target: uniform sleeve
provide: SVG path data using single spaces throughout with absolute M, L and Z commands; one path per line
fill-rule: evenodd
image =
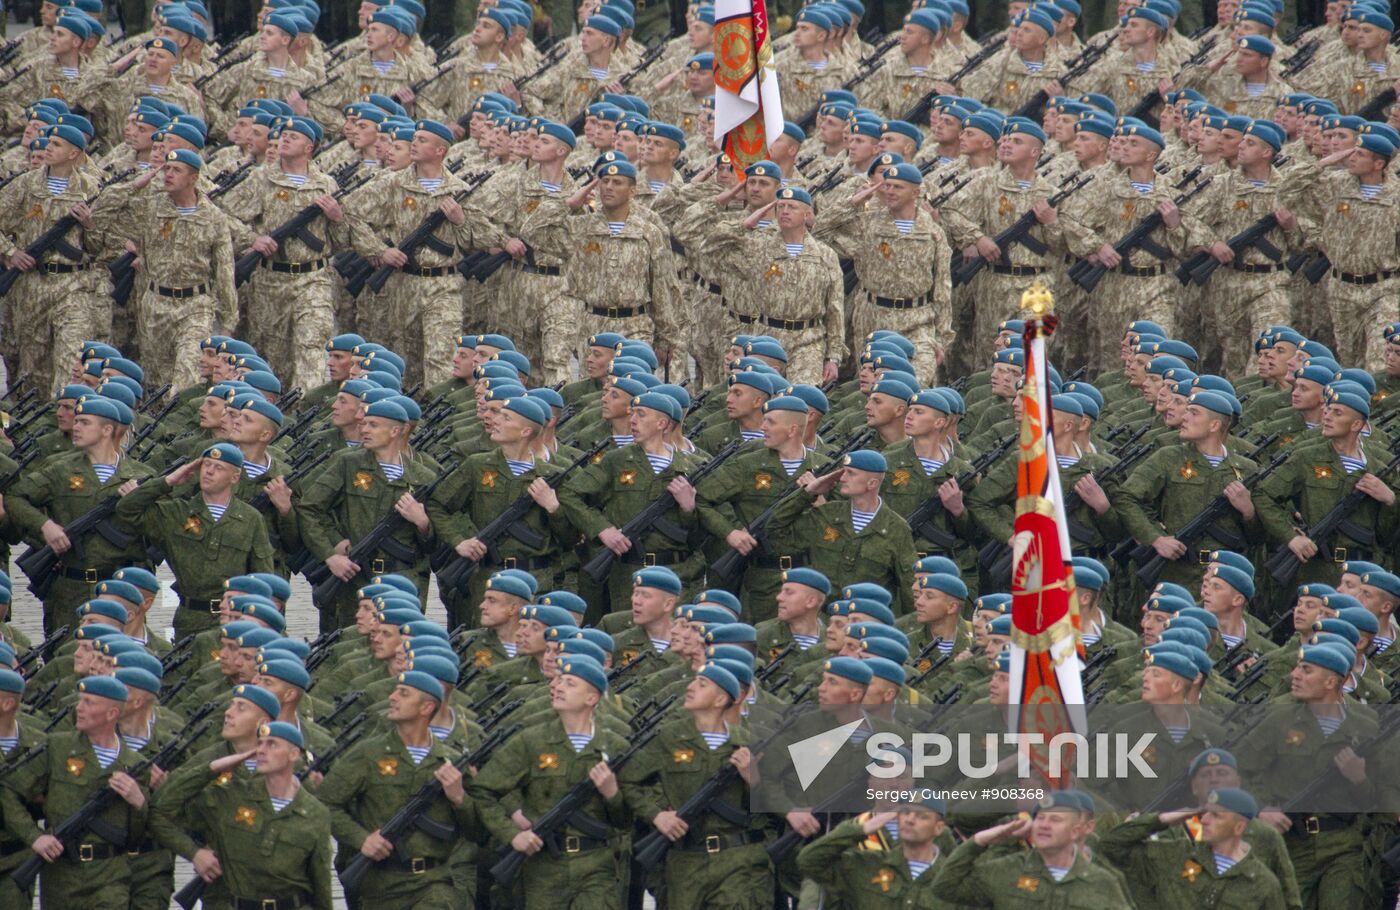
M 366 787 L 364 772 L 367 760 L 363 755 L 363 747 L 357 747 L 351 755 L 343 755 L 328 771 L 317 791 L 317 797 L 330 811 L 331 833 L 337 843 L 358 852 L 371 831 L 360 825 L 350 813 L 351 807 Z
M 26 804 L 36 798 L 47 789 L 50 756 L 46 753 L 37 759 L 29 761 L 24 767 L 16 771 L 8 772 L 0 779 L 0 816 L 3 820 L 5 829 L 10 835 L 26 844 L 32 844 L 43 833 L 33 819 Z
M 943 901 L 974 906 L 996 906 L 992 892 L 977 866 L 977 862 L 987 850 L 970 837 L 954 850 L 946 860 L 935 865 L 937 874 L 932 886 L 933 896 Z
M 1134 538 L 1143 544 L 1150 545 L 1164 533 L 1151 516 L 1166 484 L 1166 460 L 1170 457 L 1163 449 L 1136 468 L 1119 488 L 1113 500 L 1125 525 Z
M 213 286 L 213 293 L 219 308 L 216 318 L 225 330 L 233 331 L 237 325 L 239 309 L 234 274 L 233 243 L 233 229 L 226 219 L 221 219 L 211 239 L 211 278 Z
M 502 804 L 509 798 L 515 806 L 522 804 L 520 797 L 529 767 L 530 758 L 524 735 L 517 734 L 506 741 L 468 784 L 468 794 L 478 806 L 483 824 L 493 837 L 508 845 L 519 831 Z
M 194 799 L 210 783 L 211 775 L 207 764 L 203 763 L 202 757 L 173 771 L 162 786 L 155 794 L 150 804 L 149 825 L 154 838 L 165 848 L 186 859 L 191 859 L 199 846 L 184 825 L 184 813 L 201 804 Z
M 248 574 L 263 573 L 274 573 L 276 569 L 273 548 L 267 530 L 265 519 L 260 513 L 250 507 L 251 517 L 255 528 L 252 546 L 248 555 Z
M 455 470 L 434 492 L 425 507 L 437 537 L 450 547 L 455 547 L 462 542 L 476 535 L 477 529 L 470 513 L 471 494 L 474 486 L 470 479 L 471 462 L 467 462 Z
M 22 476 L 11 489 L 4 494 L 4 504 L 8 518 L 21 532 L 32 537 L 39 537 L 43 524 L 50 519 L 44 511 L 51 501 L 51 494 L 48 472 L 42 469 Z
M 331 877 L 332 856 L 328 831 L 321 831 L 316 833 L 316 845 L 308 857 L 305 875 L 311 886 L 312 901 L 311 905 L 314 910 L 332 910 L 333 900 Z
M 606 457 L 602 463 L 587 465 L 557 490 L 561 506 L 570 522 L 591 539 L 597 538 L 602 531 L 613 525 L 600 509 L 591 504 L 600 500 L 611 482 L 610 461 Z
M 1298 466 L 1290 461 L 1281 466 L 1276 472 L 1259 483 L 1258 493 L 1253 498 L 1257 519 L 1273 543 L 1286 544 L 1296 533 L 1292 518 L 1294 501 L 1301 492 L 1302 484 Z
M 302 492 L 300 500 L 302 537 L 315 560 L 323 561 L 333 553 L 337 544 L 347 537 L 335 516 L 335 511 L 344 496 L 344 484 L 342 474 L 337 465 L 331 465 L 317 474 L 314 481 Z
M 140 530 L 143 535 L 154 541 L 164 539 L 163 527 L 164 523 L 160 501 L 174 492 L 163 475 L 157 475 L 141 482 L 136 489 L 119 500 L 116 507 L 116 516 Z
M 839 363 L 845 359 L 847 349 L 844 339 L 845 314 L 844 307 L 845 298 L 844 277 L 835 251 L 827 247 L 828 255 L 824 256 L 828 280 L 825 287 L 823 311 L 824 341 L 825 349 L 824 360 Z
M 798 868 L 804 878 L 810 879 L 825 888 L 842 890 L 848 879 L 847 855 L 865 836 L 862 822 L 858 819 L 849 819 L 839 824 L 828 833 L 802 847 L 797 857 Z

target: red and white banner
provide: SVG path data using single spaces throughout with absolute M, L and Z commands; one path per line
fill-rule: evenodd
M 1056 324 L 1049 292 L 1037 283 L 1023 297 L 1022 306 L 1033 314 L 1025 320 L 1024 347 L 1026 354 L 1013 541 L 1012 628 L 1010 675 L 1011 732 L 1042 735 L 1046 747 L 1031 750 L 1032 764 L 1045 774 L 1050 741 L 1058 734 L 1085 733 L 1084 698 L 1081 675 L 1083 647 L 1064 500 L 1055 453 L 1046 341 Z
M 744 168 L 767 157 L 768 139 L 782 134 L 783 119 L 765 0 L 717 0 L 715 7 L 714 56 L 715 106 L 715 140 L 729 156 L 741 178 Z

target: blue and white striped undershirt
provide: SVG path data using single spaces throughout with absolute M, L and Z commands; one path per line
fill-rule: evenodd
M 381 469 L 387 478 L 391 481 L 395 481 L 399 479 L 403 476 L 404 469 L 402 464 L 393 464 L 378 462 Z
M 1079 458 L 1072 455 L 1067 455 L 1057 454 L 1056 457 L 1057 464 L 1060 469 L 1067 469 L 1074 466 L 1078 462 Z
M 818 643 L 818 636 L 812 635 L 793 633 L 792 637 L 794 642 L 800 651 L 805 651 L 814 646 Z
M 94 463 L 92 469 L 102 484 L 107 483 L 115 474 L 118 466 L 116 464 Z
M 161 95 L 167 86 L 151 83 L 147 83 L 148 94 L 155 96 Z
M 884 830 L 891 839 L 897 841 L 899 838 L 899 834 L 898 823 L 896 819 L 892 819 L 884 824 Z
M 936 648 L 940 654 L 947 654 L 952 652 L 954 648 L 955 643 L 954 639 L 944 638 L 937 643 Z
M 761 430 L 741 430 L 741 438 L 747 441 L 764 439 L 764 432 Z
M 589 744 L 594 735 L 591 733 L 571 733 L 567 734 L 569 740 L 576 753 L 581 753 Z
M 1091 629 L 1085 629 L 1082 634 L 1083 641 L 1086 646 L 1091 646 L 1097 644 L 1101 638 L 1101 633 L 1096 627 Z
M 103 769 L 110 767 L 117 759 L 120 750 L 120 746 L 112 748 L 101 746 L 94 743 L 92 747 L 97 758 L 98 762 Z
M 1367 67 L 1371 72 L 1379 74 L 1385 74 L 1388 70 L 1388 65 L 1384 62 L 1368 62 Z
M 796 243 L 785 243 L 786 251 L 790 258 L 796 258 L 803 252 L 804 244 L 800 242 Z
M 917 75 L 922 75 L 926 73 L 929 67 L 925 66 L 920 66 L 910 65 L 911 72 Z
M 121 734 L 122 739 L 126 746 L 132 750 L 138 752 L 143 749 L 150 741 L 153 731 L 154 721 L 148 721 L 147 727 L 144 735 L 133 735 Z
M 222 518 L 228 507 L 226 504 L 218 504 L 205 502 L 205 507 L 216 522 Z
M 517 655 L 517 645 L 511 641 L 502 641 L 502 647 L 508 657 L 513 658 Z
M 1330 737 L 1339 728 L 1345 718 L 1321 714 L 1315 716 L 1318 724 L 1324 735 Z
M 421 187 L 427 192 L 432 193 L 440 189 L 443 185 L 444 179 L 440 177 L 436 178 L 427 178 L 419 177 L 418 181 Z
M 929 869 L 932 863 L 919 861 L 911 859 L 906 859 L 911 877 L 917 880 L 921 875 Z
M 1047 864 L 1046 870 L 1056 882 L 1062 881 L 1064 877 L 1068 874 L 1070 868 L 1064 867 L 1052 866 Z
M 780 459 L 782 466 L 789 477 L 794 476 L 803 463 L 804 458 L 796 459 Z
M 1264 187 L 1266 185 L 1266 181 L 1259 179 L 1251 179 L 1253 178 L 1247 180 L 1253 187 L 1260 188 Z
M 665 182 L 657 180 L 648 180 L 648 185 L 652 193 L 659 193 L 665 188 Z
M 49 176 L 46 181 L 49 192 L 55 197 L 61 195 L 68 189 L 70 181 L 68 177 L 57 177 Z
M 758 229 L 765 229 L 769 228 L 773 224 L 772 220 L 768 219 L 761 219 L 758 223 Z
M 633 443 L 634 437 L 630 434 L 622 434 L 624 435 L 613 434 L 612 439 L 615 446 L 620 448 Z
M 1364 451 L 1359 456 L 1339 455 L 1342 466 L 1348 475 L 1365 469 L 1367 462 Z
M 521 461 L 506 459 L 507 465 L 513 476 L 520 476 L 533 468 L 534 464 L 533 460 Z
M 1167 733 L 1174 743 L 1180 743 L 1185 737 L 1189 731 L 1189 724 L 1179 725 L 1169 724 L 1164 726 Z
M 500 64 L 494 63 L 490 63 L 482 62 L 481 65 L 486 72 L 495 72 L 499 65 Z
M 16 736 L 0 736 L 0 753 L 8 753 L 14 750 L 19 745 L 18 728 L 16 727 Z
M 1262 95 L 1267 86 L 1267 83 L 1259 82 L 1246 82 L 1245 85 L 1247 93 L 1251 97 L 1258 97 Z
M 1244 636 L 1238 636 L 1226 634 L 1225 632 L 1221 631 L 1220 633 L 1222 641 L 1227 648 L 1234 648 L 1244 640 Z
M 1364 199 L 1369 201 L 1378 195 L 1383 188 L 1383 184 L 1369 184 L 1363 183 L 1359 185 L 1360 193 Z
M 647 458 L 655 475 L 660 474 L 670 466 L 672 462 L 672 452 L 668 452 L 660 454 L 655 454 L 647 453 Z
M 192 216 L 197 212 L 198 206 L 176 206 L 177 213 L 182 216 Z
M 1041 72 L 1043 68 L 1043 61 L 1022 60 L 1027 70 L 1032 74 L 1037 74 Z
M 1215 455 L 1205 454 L 1204 456 L 1210 464 L 1212 468 L 1218 467 L 1225 459 L 1228 455 L 1228 450 L 1222 449 L 1221 454 Z
M 1378 635 L 1373 637 L 1373 643 L 1376 648 L 1376 653 L 1385 653 L 1394 642 L 1395 638 L 1385 637 Z
M 389 72 L 396 66 L 396 61 L 392 60 L 372 60 L 373 67 L 382 75 Z
M 1032 184 L 1032 180 L 1025 180 L 1017 179 L 1016 181 L 1019 188 L 1023 190 L 1031 189 Z
M 440 741 L 445 741 L 452 731 L 455 725 L 455 714 L 452 714 L 452 724 L 447 726 L 436 725 L 430 724 L 429 729 L 436 739 Z
M 931 476 L 943 467 L 946 462 L 935 458 L 931 458 L 919 457 L 918 459 L 924 469 L 926 476 Z
M 867 512 L 859 510 L 852 506 L 851 512 L 852 524 L 856 532 L 860 533 L 876 516 L 882 503 L 882 500 L 877 503 L 875 510 Z
M 541 180 L 541 186 L 551 194 L 559 192 L 561 188 L 561 184 Z
M 80 69 L 77 67 L 62 67 L 61 70 L 64 77 L 68 80 L 75 80 L 79 78 L 80 74 Z
M 269 65 L 266 69 L 269 75 L 276 79 L 283 79 L 286 75 L 286 68 L 273 67 Z
M 671 643 L 669 640 L 650 638 L 650 641 L 654 649 L 657 654 L 664 654 L 669 650 Z
M 1129 181 L 1132 187 L 1141 194 L 1145 194 L 1151 191 L 1154 185 L 1152 182 L 1145 182 Z
M 810 68 L 818 72 L 824 71 L 829 63 L 825 60 L 818 61 L 807 61 Z
M 294 174 L 284 172 L 283 176 L 289 181 L 299 188 L 305 185 L 307 179 L 307 175 L 301 174 Z
M 1155 70 L 1155 61 L 1139 61 L 1134 64 L 1137 70 L 1142 73 L 1148 73 Z
M 590 66 L 589 69 L 591 75 L 597 80 L 601 81 L 607 78 L 608 74 L 608 69 L 606 68 L 594 67 Z
M 256 773 L 256 761 L 253 757 L 243 760 L 243 764 L 246 770 L 250 773 Z
M 432 746 L 412 746 L 406 745 L 405 747 L 410 756 L 413 760 L 415 765 L 421 764 L 428 754 Z
M 625 222 L 621 221 L 609 221 L 607 224 L 610 235 L 615 236 L 619 236 L 625 227 Z
M 1217 873 L 1222 875 L 1234 866 L 1238 861 L 1231 857 L 1225 855 L 1218 852 L 1214 852 L 1214 859 Z
M 258 464 L 245 459 L 244 466 L 244 472 L 247 477 L 252 478 L 257 478 L 263 476 L 272 467 L 272 459 L 269 457 L 267 464 Z
M 269 799 L 275 811 L 280 813 L 282 811 L 292 802 L 292 799 L 286 798 L 276 797 L 269 795 Z
M 727 730 L 719 732 L 703 732 L 700 734 L 712 752 L 729 741 L 729 734 Z
M 894 223 L 900 234 L 905 235 L 911 233 L 915 223 L 915 219 L 894 219 Z

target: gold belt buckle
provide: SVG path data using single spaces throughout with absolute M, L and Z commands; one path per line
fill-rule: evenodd
M 81 844 L 78 848 L 78 857 L 80 862 L 90 862 L 95 859 L 94 848 L 92 844 Z
M 97 570 L 94 568 L 86 568 L 84 571 L 84 582 L 90 584 L 96 584 L 99 580 Z
M 1334 563 L 1340 564 L 1348 561 L 1348 548 L 1344 547 L 1334 547 L 1333 550 L 1332 555 Z
M 1211 551 L 1206 549 L 1200 549 L 1198 552 L 1198 565 L 1209 565 L 1210 561 L 1210 555 Z
M 710 855 L 721 851 L 720 837 L 716 835 L 710 835 L 705 838 L 705 852 Z
M 1304 821 L 1304 826 L 1305 832 L 1311 835 L 1316 835 L 1320 833 L 1320 820 L 1315 816 L 1309 816 Z
M 209 602 L 209 612 L 214 615 L 217 615 L 220 611 L 220 606 L 223 600 L 215 600 L 211 599 Z
M 614 307 L 607 307 L 607 318 L 620 318 L 618 314 L 620 308 Z
M 426 858 L 420 857 L 415 857 L 410 860 L 410 870 L 411 874 L 416 875 L 424 874 L 427 870 L 427 865 Z
M 518 564 L 517 557 L 503 557 L 501 563 L 502 567 L 508 569 L 516 569 Z
M 792 568 L 792 556 L 780 556 L 778 561 L 780 569 L 785 571 Z
M 566 836 L 564 839 L 564 852 L 568 854 L 575 854 L 581 852 L 581 842 L 579 836 Z
M 278 910 L 278 903 L 277 899 L 265 899 L 261 901 L 261 910 Z
M 371 563 L 372 574 L 377 575 L 381 575 L 386 573 L 385 561 L 381 558 L 375 558 Z
M 643 557 L 643 565 L 647 567 L 655 567 L 657 564 L 657 554 L 654 552 L 646 552 Z

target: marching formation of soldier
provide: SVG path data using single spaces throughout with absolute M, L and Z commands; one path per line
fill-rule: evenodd
M 44 1 L 40 25 L 0 49 L 0 191 L 8 394 L 0 443 L 0 538 L 37 615 L 12 616 L 12 575 L 0 573 L 0 907 L 254 910 L 330 909 L 336 877 L 350 907 L 795 907 L 1366 908 L 1395 904 L 1396 814 L 1318 811 L 1298 794 L 1345 792 L 1349 806 L 1384 806 L 1395 784 L 1380 768 L 1393 734 L 1400 575 L 1400 324 L 1399 56 L 1388 6 L 1372 0 L 1327 3 L 1325 23 L 1282 34 L 1282 0 L 1220 0 L 1215 24 L 1188 34 L 1178 0 L 1123 2 L 1110 29 L 1086 35 L 1079 0 L 1008 4 L 1006 31 L 969 36 L 965 0 L 925 0 L 867 18 L 862 0 L 775 6 L 775 60 L 787 121 L 762 160 L 737 168 L 713 139 L 716 7 L 699 2 L 674 29 L 666 3 L 482 1 L 478 6 L 364 0 L 348 40 L 322 43 L 315 0 L 265 0 L 248 36 L 217 35 L 203 0 L 156 3 L 147 30 L 112 39 L 99 0 Z M 764 743 L 750 714 L 820 706 L 861 734 L 905 728 L 904 709 L 1008 704 L 1017 448 L 1027 356 L 1022 293 L 1035 283 L 1053 292 L 1060 327 L 1050 348 L 1054 446 L 1070 527 L 1089 703 L 1142 706 L 1157 776 L 1177 784 L 1154 806 L 1069 788 L 1000 816 L 927 797 L 836 813 L 782 780 L 783 812 L 750 809 Z M 174 579 L 173 635 L 152 626 L 162 564 Z M 1196 711 L 1246 702 L 1274 708 L 1262 725 Z M 314 641 L 288 635 L 289 613 L 319 620 Z

